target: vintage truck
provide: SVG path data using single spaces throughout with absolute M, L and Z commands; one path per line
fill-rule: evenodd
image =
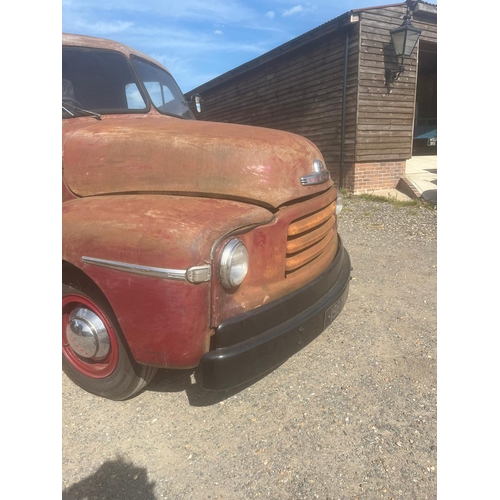
M 137 393 L 151 380 L 158 368 L 196 369 L 204 389 L 221 390 L 247 383 L 278 366 L 320 334 L 341 311 L 347 299 L 351 268 L 350 258 L 337 232 L 337 215 L 341 208 L 340 193 L 334 186 L 319 150 L 308 139 L 286 132 L 248 126 L 194 120 L 194 104 L 187 102 L 168 70 L 148 56 L 113 41 L 63 33 L 62 48 L 62 231 L 63 371 L 85 391 L 120 401 Z

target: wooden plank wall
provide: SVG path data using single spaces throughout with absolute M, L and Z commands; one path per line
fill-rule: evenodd
M 247 124 L 284 130 L 302 135 L 314 142 L 323 154 L 327 166 L 335 175 L 340 161 L 340 152 L 345 39 L 346 29 L 351 29 L 349 40 L 348 95 L 346 130 L 346 158 L 354 161 L 356 114 L 356 89 L 358 50 L 359 42 L 356 23 L 353 30 L 349 27 L 331 33 L 294 50 L 270 62 L 259 66 L 202 92 L 203 104 L 202 112 L 198 117 L 202 120 Z
M 390 31 L 402 24 L 406 9 L 406 5 L 395 5 L 376 9 L 369 9 L 361 13 L 360 40 L 360 65 L 356 146 L 356 162 L 366 162 L 396 160 L 403 160 L 411 158 L 417 73 L 418 45 L 414 50 L 412 56 L 404 61 L 405 71 L 393 85 L 389 92 L 385 84 L 385 69 L 398 67 L 390 37 Z M 437 43 L 437 25 L 435 15 L 418 12 L 412 16 L 412 24 L 423 30 L 420 40 Z
M 436 15 L 420 11 L 417 11 L 412 17 L 412 24 L 416 27 L 422 30 L 420 41 L 430 42 L 437 44 L 437 22 Z

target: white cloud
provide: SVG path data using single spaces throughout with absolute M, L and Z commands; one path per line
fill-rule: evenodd
M 132 22 L 117 21 L 109 22 L 102 22 L 88 23 L 79 21 L 81 22 L 76 22 L 76 25 L 97 35 L 108 35 L 117 33 L 122 32 L 133 26 L 135 24 Z
M 147 13 L 151 15 L 172 19 L 184 19 L 200 21 L 209 21 L 217 19 L 222 22 L 246 22 L 258 18 L 258 13 L 244 1 L 240 0 L 210 1 L 202 0 L 184 0 L 180 2 L 173 2 L 162 0 L 126 0 L 108 0 L 104 2 L 100 0 L 63 0 L 63 15 L 67 15 L 70 10 L 77 12 L 84 12 L 95 11 L 110 12 Z
M 283 12 L 283 17 L 285 17 L 293 15 L 304 11 L 304 9 L 301 4 L 296 6 Z
M 223 33 L 224 32 L 220 30 L 216 30 L 215 29 L 214 34 L 218 35 L 222 35 Z
M 273 11 L 269 11 L 264 15 L 270 19 L 273 19 L 275 17 L 275 13 Z

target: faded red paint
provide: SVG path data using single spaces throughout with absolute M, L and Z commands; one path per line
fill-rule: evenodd
M 63 226 L 64 236 L 63 259 L 73 263 L 79 267 L 80 256 L 85 256 L 155 267 L 180 269 L 211 263 L 211 248 L 217 240 L 235 229 L 268 222 L 273 219 L 273 214 L 264 208 L 227 200 L 187 197 L 152 195 L 117 195 L 77 199 L 63 203 Z
M 77 196 L 72 193 L 67 186 L 67 185 L 63 177 L 62 186 L 62 199 L 63 203 L 70 200 L 75 199 L 77 199 Z
M 337 242 L 310 266 L 305 270 L 285 279 L 285 252 L 288 224 L 305 213 L 312 213 L 336 199 L 337 193 L 335 187 L 319 196 L 298 204 L 281 207 L 273 221 L 269 223 L 238 235 L 248 248 L 250 255 L 250 261 L 249 272 L 241 285 L 234 293 L 228 294 L 218 282 L 214 282 L 213 293 L 213 324 L 217 326 L 227 319 L 282 297 L 303 286 L 318 276 L 329 264 L 333 259 L 337 251 Z
M 183 367 L 194 366 L 208 349 L 208 339 L 213 332 L 210 328 L 210 284 L 194 284 L 141 276 L 86 264 L 80 258 L 84 256 L 146 266 L 184 270 L 191 266 L 211 264 L 212 245 L 229 232 L 250 225 L 265 223 L 273 219 L 273 214 L 263 208 L 228 200 L 156 195 L 120 195 L 77 199 L 63 203 L 63 259 L 82 269 L 103 291 L 116 314 L 135 359 L 143 363 L 160 366 Z
M 287 229 L 290 222 L 321 209 L 327 203 L 333 203 L 337 194 L 332 182 L 303 187 L 299 178 L 312 173 L 314 159 L 324 160 L 317 148 L 309 141 L 296 135 L 274 130 L 182 119 L 161 115 L 153 107 L 145 114 L 104 115 L 100 121 L 88 116 L 63 120 L 62 156 L 63 168 L 63 260 L 80 269 L 101 289 L 113 309 L 134 358 L 141 363 L 163 367 L 186 368 L 196 366 L 202 355 L 208 351 L 214 328 L 226 319 L 281 297 L 299 288 L 320 274 L 331 262 L 337 250 L 334 244 L 306 270 L 285 279 Z M 84 263 L 83 256 L 135 265 L 181 270 L 194 266 L 210 265 L 213 279 L 200 284 L 141 276 Z M 226 241 L 235 234 L 245 243 L 250 255 L 250 269 L 242 285 L 236 290 L 228 292 L 218 282 L 218 258 Z M 63 44 L 118 50 L 127 56 L 134 54 L 161 65 L 147 56 L 115 42 L 63 34 Z
M 190 283 L 151 278 L 84 264 L 82 268 L 106 294 L 107 298 L 112 306 L 134 358 L 138 362 L 154 366 L 174 368 L 187 368 L 196 366 L 200 358 L 209 348 L 209 340 L 214 331 L 210 327 L 210 283 L 194 285 Z
M 313 173 L 313 159 L 322 159 L 321 154 L 311 142 L 299 136 L 281 131 L 246 126 L 177 119 L 156 114 L 147 117 L 132 115 L 103 116 L 102 120 L 75 119 L 65 120 L 63 128 L 64 156 L 63 161 L 64 175 L 70 189 L 79 196 L 137 192 L 178 193 L 245 200 L 275 207 L 299 198 L 321 192 L 333 183 L 307 186 L 301 186 L 301 177 Z

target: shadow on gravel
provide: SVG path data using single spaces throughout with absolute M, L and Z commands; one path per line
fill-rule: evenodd
M 211 391 L 205 390 L 201 387 L 201 383 L 195 381 L 201 381 L 201 372 L 198 368 L 185 370 L 171 370 L 167 369 L 159 370 L 152 381 L 148 385 L 145 390 L 156 392 L 178 392 L 185 391 L 191 406 L 200 407 L 213 405 L 225 400 L 251 386 L 272 372 L 276 368 L 244 384 L 230 389 L 218 391 Z
M 428 190 L 424 191 L 421 195 L 421 198 L 425 200 L 427 202 L 432 204 L 433 205 L 437 205 L 437 189 L 430 189 L 432 190 Z M 437 180 L 435 182 L 437 185 Z
M 125 462 L 122 458 L 119 457 L 115 460 L 106 462 L 92 475 L 69 487 L 62 492 L 62 500 L 100 500 L 105 499 L 109 500 L 113 499 L 128 500 L 157 500 L 154 492 L 155 482 L 149 482 L 147 471 L 145 468 L 135 466 L 134 464 Z

